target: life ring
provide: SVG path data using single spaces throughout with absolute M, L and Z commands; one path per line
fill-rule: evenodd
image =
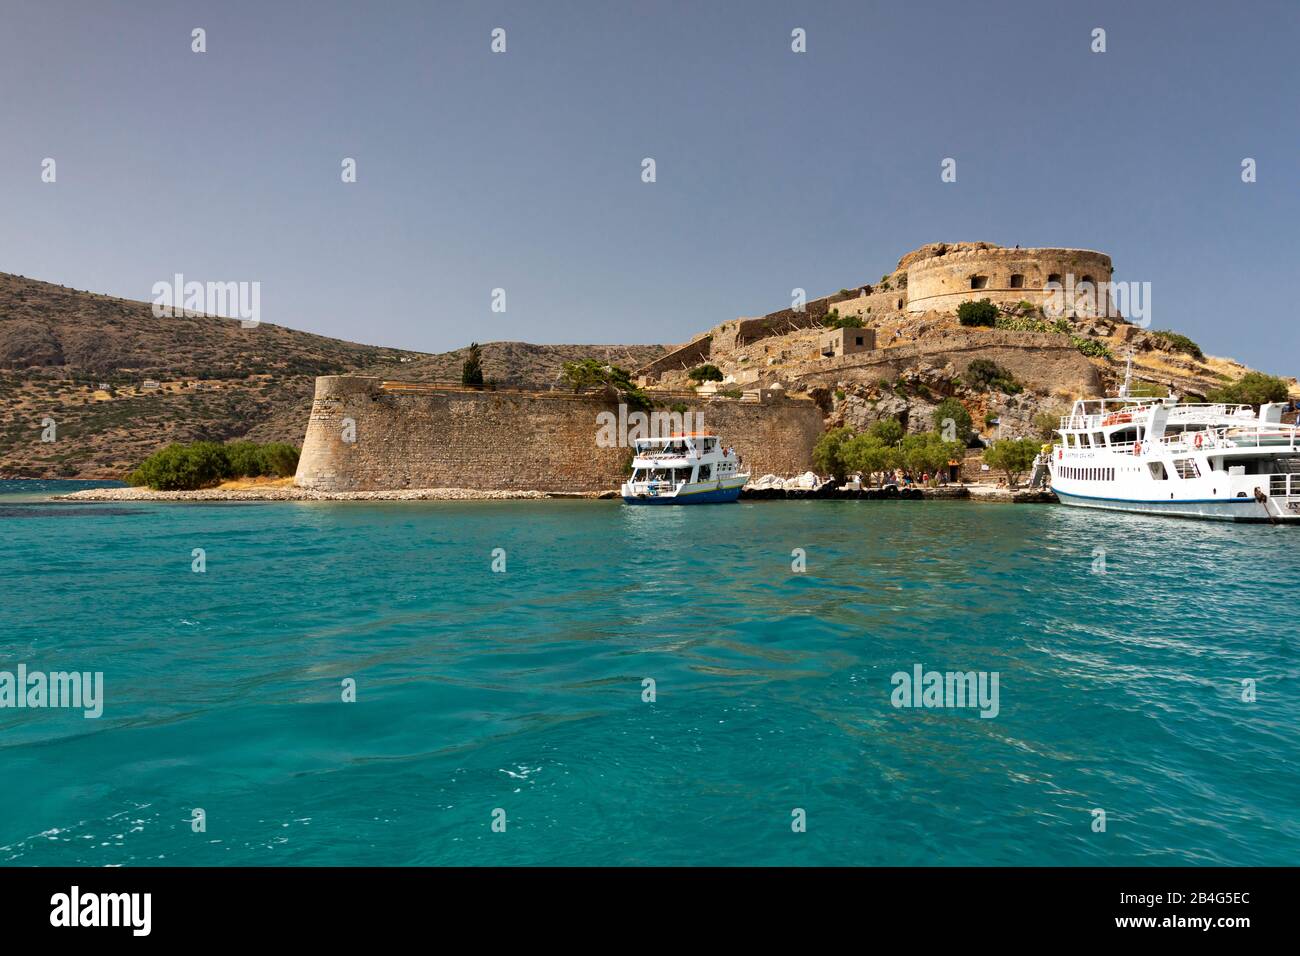
M 1058 449 L 1058 460 L 1064 459 L 1063 458 L 1063 449 Z
M 1141 448 L 1142 446 L 1140 441 L 1135 441 L 1133 449 L 1133 454 L 1136 456 L 1141 454 Z
M 1201 449 L 1203 442 L 1203 433 L 1197 432 L 1194 438 L 1194 447 L 1197 449 Z

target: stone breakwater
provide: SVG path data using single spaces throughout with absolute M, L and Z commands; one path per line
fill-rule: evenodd
M 326 492 L 292 487 L 286 488 L 222 489 L 218 488 L 180 491 L 159 491 L 146 488 L 120 488 L 90 489 L 65 495 L 54 496 L 54 500 L 79 501 L 167 501 L 190 502 L 248 501 L 335 501 L 422 500 L 446 501 L 457 500 L 495 500 L 618 497 L 615 491 L 575 493 L 565 493 L 524 490 L 500 491 L 456 488 L 407 489 L 371 492 Z

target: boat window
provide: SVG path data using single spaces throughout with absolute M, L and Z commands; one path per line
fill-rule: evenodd
M 712 466 L 709 464 L 701 464 L 698 469 L 698 481 L 706 481 L 711 479 L 712 475 Z
M 1092 434 L 1092 444 L 1096 447 L 1101 447 L 1105 445 L 1104 433 L 1100 432 L 1096 432 Z
M 1155 480 L 1167 480 L 1168 476 L 1163 463 L 1158 461 L 1147 463 L 1151 476 Z
M 1125 428 L 1119 429 L 1111 433 L 1110 440 L 1112 445 L 1132 443 L 1136 438 L 1138 430 L 1134 427 Z

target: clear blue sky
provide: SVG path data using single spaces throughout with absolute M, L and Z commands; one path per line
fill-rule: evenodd
M 678 342 L 723 320 L 785 307 L 795 285 L 814 295 L 880 277 L 906 251 L 925 242 L 970 240 L 1095 248 L 1113 255 L 1117 279 L 1152 282 L 1153 327 L 1183 330 L 1207 348 L 1277 373 L 1300 373 L 1300 328 L 1294 306 L 1300 212 L 1300 3 L 1288 2 L 701 2 L 332 2 L 105 0 L 5 0 L 0 43 L 0 270 L 139 299 L 177 271 L 192 279 L 261 281 L 263 320 L 348 339 L 432 351 L 477 341 Z M 506 28 L 508 53 L 490 53 L 490 30 Z M 958 159 L 958 182 L 940 182 L 942 158 Z M 790 52 L 792 28 L 807 29 L 808 53 Z M 357 159 L 358 183 L 340 182 L 342 158 Z M 1258 160 L 1258 183 L 1241 183 L 1242 158 Z M 190 52 L 192 28 L 206 28 L 208 53 Z M 58 183 L 40 182 L 42 158 L 56 158 Z M 1093 27 L 1107 30 L 1107 53 L 1089 52 Z M 658 182 L 641 183 L 641 159 L 656 158 Z M 492 288 L 506 288 L 507 313 L 489 311 Z

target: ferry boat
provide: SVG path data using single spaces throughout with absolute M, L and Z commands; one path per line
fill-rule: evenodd
M 629 504 L 695 504 L 729 502 L 736 501 L 749 476 L 740 472 L 741 460 L 733 449 L 722 447 L 719 437 L 706 433 L 689 433 L 657 438 L 637 439 L 634 444 L 633 471 L 628 481 L 621 486 L 622 499 Z
M 1286 403 L 1264 404 L 1257 414 L 1250 405 L 1179 403 L 1176 398 L 1128 399 L 1127 377 L 1119 397 L 1076 401 L 1069 415 L 1061 417 L 1058 443 L 1051 445 L 1049 467 L 1052 489 L 1065 505 L 1205 519 L 1263 522 L 1300 522 L 1300 427 L 1280 422 Z

